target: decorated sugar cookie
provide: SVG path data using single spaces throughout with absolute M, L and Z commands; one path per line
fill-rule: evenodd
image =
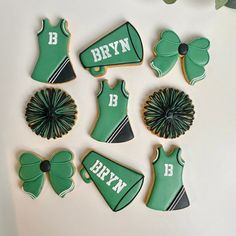
M 86 183 L 94 182 L 94 183 L 105 200 L 112 210 L 116 212 L 126 207 L 130 203 L 131 203 L 139 192 L 141 188 L 143 183 L 144 177 L 143 175 L 135 171 L 121 165 L 91 150 L 85 157 L 82 163 L 83 167 L 80 172 L 81 176 Z
M 149 198 L 146 206 L 155 210 L 166 211 L 170 211 L 182 209 L 187 207 L 190 205 L 186 191 L 182 180 L 182 176 L 184 165 L 184 161 L 181 157 L 181 148 L 175 148 L 171 154 L 167 155 L 162 147 L 159 147 L 157 156 L 153 163 L 152 162 L 153 166 L 155 175 L 155 179 L 153 185 L 152 192 Z
M 90 46 L 80 54 L 80 59 L 82 64 L 84 68 L 88 69 L 91 74 L 96 77 L 103 76 L 106 72 L 106 68 L 111 66 L 126 65 L 133 65 L 141 63 L 143 59 L 143 47 L 141 39 L 138 33 L 134 27 L 128 22 L 120 26 L 100 39 Z
M 37 91 L 33 97 L 32 97 L 27 105 L 25 114 L 28 125 L 32 130 L 34 132 L 44 138 L 51 139 L 51 138 L 55 139 L 61 137 L 69 132 L 72 128 L 75 123 L 76 115 L 77 111 L 75 103 L 71 96 L 66 93 L 60 89 L 48 88 L 41 90 Z
M 92 137 L 97 140 L 102 142 L 113 143 L 119 143 L 128 141 L 134 138 L 134 137 L 127 113 L 127 109 L 128 99 L 129 95 L 125 89 L 125 81 L 120 79 L 112 89 L 109 85 L 105 79 L 100 82 L 100 91 L 97 96 L 99 109 L 99 116 L 97 120 L 96 125 L 91 134 L 91 138 Z
M 31 78 L 40 82 L 49 83 L 61 83 L 69 81 L 75 78 L 76 76 L 72 67 L 70 60 L 68 56 L 68 45 L 70 37 L 70 33 L 68 31 L 66 27 L 66 20 L 60 19 L 57 25 L 53 26 L 50 23 L 48 19 L 42 19 L 42 29 L 38 33 L 38 40 L 40 53 Z
M 166 138 L 176 138 L 185 133 L 189 129 L 193 122 L 194 118 L 194 107 L 188 95 L 183 92 L 176 89 L 170 88 L 165 88 L 153 93 L 149 98 L 144 108 L 144 119 L 147 126 L 153 133 L 161 137 Z
M 236 9 L 236 0 L 215 0 L 216 8 L 217 9 L 221 8 L 221 7 L 225 6 Z
M 50 160 L 43 160 L 33 153 L 27 152 L 23 153 L 20 157 L 20 165 L 19 176 L 23 183 L 23 190 L 28 194 L 34 199 L 38 197 L 42 190 L 44 184 L 45 178 L 45 173 L 48 174 L 51 185 L 54 190 L 59 196 L 63 198 L 67 193 L 71 192 L 74 188 L 74 184 L 72 178 L 74 172 L 74 168 L 72 162 L 73 157 L 71 151 L 66 150 L 55 153 Z
M 180 56 L 181 60 L 182 66 L 185 78 L 190 85 L 194 85 L 197 82 L 205 78 L 205 67 L 208 63 L 210 58 L 209 55 L 208 50 L 210 46 L 210 41 L 205 38 L 199 38 L 195 39 L 188 44 L 182 43 L 176 33 L 170 30 L 167 30 L 161 33 L 160 41 L 156 45 L 154 48 L 155 57 L 150 64 L 152 68 L 155 72 L 158 77 L 164 76 L 173 68 L 177 61 Z

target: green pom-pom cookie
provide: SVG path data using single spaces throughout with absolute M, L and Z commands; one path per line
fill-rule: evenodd
M 69 132 L 72 128 L 75 123 L 76 115 L 77 111 L 75 102 L 68 94 L 60 89 L 48 88 L 36 92 L 34 96 L 32 97 L 27 105 L 25 114 L 28 125 L 32 130 L 34 132 L 44 138 L 51 139 L 51 138 L 55 139 L 61 137 Z
M 194 107 L 191 100 L 188 95 L 183 92 L 176 89 L 170 88 L 165 88 L 153 93 L 146 102 L 144 114 L 144 119 L 147 126 L 149 130 L 150 130 L 155 134 L 161 137 L 166 138 L 176 138 L 185 133 L 189 129 L 193 122 L 194 118 Z

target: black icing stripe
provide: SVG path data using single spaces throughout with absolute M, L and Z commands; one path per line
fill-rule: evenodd
M 110 141 L 111 143 L 113 139 L 117 136 L 120 131 L 120 128 L 124 126 L 128 121 L 128 117 L 127 114 L 124 118 L 112 133 L 109 138 L 108 138 L 106 142 L 110 143 Z

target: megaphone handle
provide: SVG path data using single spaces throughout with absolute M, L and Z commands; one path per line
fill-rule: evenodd
M 93 180 L 89 177 L 86 177 L 87 172 L 85 168 L 83 168 L 80 170 L 80 174 L 85 183 L 89 183 Z
M 93 67 L 89 68 L 90 73 L 94 76 L 96 77 L 103 76 L 105 73 L 105 67 L 103 66 L 96 66 L 98 67 Z

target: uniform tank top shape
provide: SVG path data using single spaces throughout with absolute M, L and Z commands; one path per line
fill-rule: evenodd
M 128 141 L 134 138 L 134 136 L 129 121 L 127 114 L 128 94 L 125 88 L 125 83 L 123 80 L 119 80 L 113 88 L 109 87 L 106 80 L 100 81 L 101 90 L 97 96 L 99 108 L 99 116 L 94 129 L 92 132 L 91 136 L 95 139 L 102 142 L 113 143 L 119 143 Z
M 59 20 L 57 25 L 53 26 L 50 23 L 48 19 L 42 19 L 42 29 L 37 33 L 38 38 L 39 48 L 39 56 L 33 72 L 31 77 L 35 80 L 46 83 L 61 83 L 69 81 L 75 78 L 76 76 L 72 67 L 70 60 L 68 56 L 68 45 L 70 37 L 70 33 L 66 30 L 66 20 L 62 19 Z
M 181 157 L 181 148 L 175 148 L 171 154 L 167 155 L 162 147 L 157 148 L 159 152 L 156 159 L 153 163 L 154 172 L 155 174 L 155 178 L 151 194 L 148 200 L 147 205 L 148 207 L 156 210 L 165 211 L 169 211 L 176 210 L 188 207 L 190 204 L 182 181 L 182 177 L 184 162 Z

